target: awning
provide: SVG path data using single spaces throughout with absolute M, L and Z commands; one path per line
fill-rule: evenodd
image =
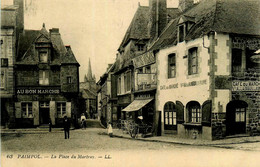
M 137 111 L 143 107 L 151 101 L 154 99 L 143 99 L 141 100 L 135 100 L 125 108 L 121 111 L 130 112 Z

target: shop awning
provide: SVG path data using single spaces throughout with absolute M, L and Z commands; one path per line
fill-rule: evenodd
M 125 108 L 121 111 L 130 112 L 137 111 L 143 107 L 151 101 L 154 99 L 143 99 L 141 100 L 135 100 Z

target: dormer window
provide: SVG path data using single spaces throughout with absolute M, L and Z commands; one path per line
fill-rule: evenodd
M 179 42 L 183 42 L 184 41 L 185 33 L 185 25 L 183 24 L 181 25 L 179 25 L 178 32 L 179 38 Z
M 140 51 L 144 51 L 144 46 L 146 45 L 141 44 L 137 44 L 137 50 Z
M 191 28 L 195 23 L 195 19 L 194 17 L 186 16 L 182 16 L 179 21 L 178 24 L 178 42 L 182 42 L 184 41 L 186 36 Z
M 47 52 L 40 52 L 39 54 L 39 58 L 41 63 L 47 63 L 48 59 L 48 57 Z

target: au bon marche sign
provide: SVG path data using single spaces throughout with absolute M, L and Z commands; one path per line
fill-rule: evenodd
M 16 89 L 17 96 L 18 95 L 31 95 L 46 94 L 60 94 L 60 89 L 55 88 L 43 89 L 39 89 L 23 88 L 20 88 Z

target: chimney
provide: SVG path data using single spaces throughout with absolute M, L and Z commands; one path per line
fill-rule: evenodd
M 190 8 L 194 5 L 194 0 L 179 0 L 179 7 L 178 8 L 183 12 Z
M 24 29 L 24 0 L 13 0 L 13 4 L 16 6 L 18 6 L 17 19 L 17 27 L 19 32 L 22 32 Z
M 49 29 L 50 35 L 53 34 L 59 34 L 59 28 L 51 28 L 53 29 Z
M 167 22 L 167 4 L 166 0 L 149 0 L 149 21 L 148 26 L 150 38 L 151 41 L 155 39 L 161 34 L 163 30 L 166 26 Z

